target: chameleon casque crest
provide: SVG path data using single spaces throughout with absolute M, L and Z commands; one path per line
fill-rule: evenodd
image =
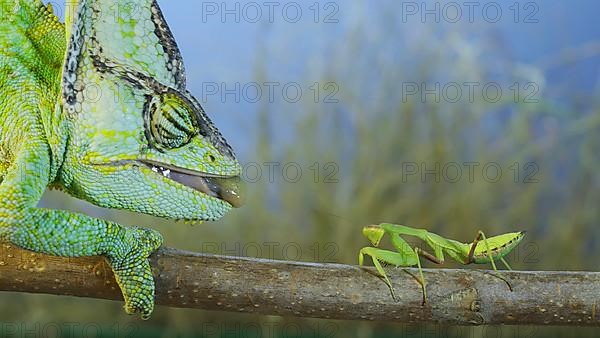
M 37 204 L 48 185 L 58 187 L 74 196 L 102 207 L 128 210 L 166 218 L 199 221 L 220 219 L 230 208 L 240 206 L 240 165 L 231 148 L 186 86 L 184 65 L 177 45 L 155 0 L 138 0 L 121 5 L 116 1 L 79 0 L 71 14 L 67 11 L 65 25 L 39 0 L 0 0 L 0 198 L 0 238 L 32 251 L 67 257 L 102 255 L 107 257 L 123 293 L 126 311 L 148 318 L 154 309 L 154 282 L 147 257 L 162 244 L 161 234 L 148 228 L 129 227 L 67 211 L 37 208 Z

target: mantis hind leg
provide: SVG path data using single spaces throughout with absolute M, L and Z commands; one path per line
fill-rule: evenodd
M 512 293 L 513 289 L 512 284 L 503 276 L 499 272 L 496 266 L 489 244 L 485 235 L 482 231 L 479 231 L 477 236 L 472 245 L 473 245 L 470 251 L 469 255 L 469 259 L 472 260 L 472 256 L 474 252 L 476 246 L 479 241 L 483 240 L 489 259 L 494 271 L 495 276 L 504 281 Z M 501 260 L 507 267 L 510 271 L 510 267 L 506 261 L 502 257 Z
M 511 266 L 508 263 L 502 256 L 500 259 L 503 264 L 504 264 L 507 269 L 508 270 L 512 270 Z

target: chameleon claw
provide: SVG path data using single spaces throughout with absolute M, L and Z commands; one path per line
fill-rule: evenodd
M 130 306 L 126 305 L 124 307 L 125 312 L 129 315 L 134 315 L 139 313 L 142 320 L 149 320 L 153 311 L 153 306 L 147 309 L 142 309 L 134 306 Z
M 134 315 L 139 313 L 142 320 L 149 320 L 153 311 L 154 307 L 154 301 L 152 300 L 149 302 L 145 302 L 148 304 L 142 304 L 134 305 L 126 303 L 124 307 L 125 312 L 129 315 Z
M 154 301 L 155 285 L 150 264 L 148 258 L 151 254 L 159 248 L 163 240 L 161 235 L 155 230 L 143 228 L 125 228 L 125 233 L 122 239 L 113 246 L 121 249 L 108 256 L 115 275 L 116 280 L 120 287 L 125 301 L 125 311 L 129 314 L 141 313 L 142 319 L 148 319 L 153 311 L 154 307 Z

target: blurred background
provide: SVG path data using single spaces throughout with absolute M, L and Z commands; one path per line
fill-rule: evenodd
M 361 226 L 385 221 L 423 228 L 466 243 L 481 229 L 489 235 L 527 229 L 525 241 L 508 256 L 514 270 L 597 270 L 600 253 L 600 173 L 600 29 L 596 21 L 600 3 L 594 0 L 493 2 L 405 1 L 297 1 L 253 2 L 159 1 L 186 61 L 189 86 L 236 151 L 243 165 L 249 193 L 245 207 L 231 212 L 221 221 L 194 227 L 130 213 L 100 209 L 57 192 L 46 193 L 42 206 L 65 208 L 127 224 L 153 226 L 165 236 L 167 246 L 201 252 L 279 259 L 357 264 L 357 251 L 368 244 L 361 234 Z M 90 336 L 201 337 L 522 337 L 595 336 L 591 329 L 527 327 L 448 327 L 270 317 L 157 307 L 151 321 L 143 322 L 124 314 L 121 303 L 64 297 L 1 293 L 2 311 L 2 321 L 38 332 L 55 324 Z M 64 5 L 60 2 L 53 5 L 59 14 Z

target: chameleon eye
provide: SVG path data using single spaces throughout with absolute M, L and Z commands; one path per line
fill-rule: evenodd
M 147 107 L 148 114 L 147 117 L 147 126 L 153 144 L 163 148 L 170 149 L 178 148 L 186 145 L 197 132 L 192 116 L 192 112 L 189 105 L 178 97 L 174 95 L 165 95 L 161 97 L 151 97 Z

